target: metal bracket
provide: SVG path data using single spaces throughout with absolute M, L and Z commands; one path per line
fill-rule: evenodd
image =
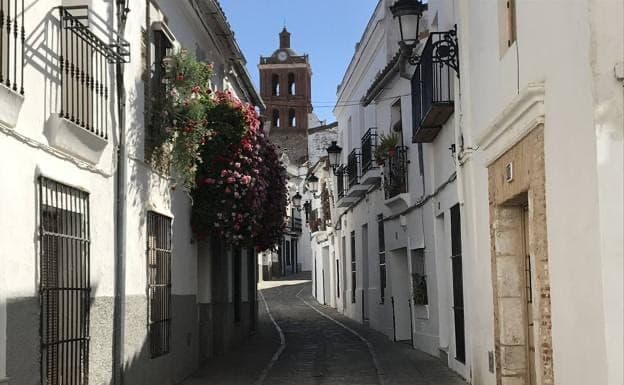
M 459 66 L 458 49 L 456 25 L 455 28 L 443 33 L 441 39 L 433 43 L 433 61 L 444 64 L 455 70 L 455 71 L 459 78 Z

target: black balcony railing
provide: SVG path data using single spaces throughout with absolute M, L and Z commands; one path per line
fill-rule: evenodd
M 127 62 L 129 55 L 129 45 L 126 41 L 121 44 L 107 44 L 91 31 L 88 26 L 89 15 L 87 6 L 76 6 L 72 7 L 59 7 L 59 58 L 61 89 L 61 108 L 60 115 L 96 135 L 108 139 L 108 120 L 109 108 L 108 104 L 110 77 L 109 68 L 110 64 Z
M 25 59 L 24 51 L 25 45 L 24 10 L 24 0 L 0 0 L 0 83 L 20 94 L 24 95 L 24 82 L 23 71 Z
M 454 110 L 454 94 L 453 81 L 455 77 L 456 61 L 457 55 L 455 41 L 455 30 L 444 32 L 434 32 L 430 34 L 421 54 L 420 61 L 412 79 L 413 126 L 413 142 L 430 142 L 434 140 L 442 126 L 450 117 Z
M 344 198 L 345 194 L 345 177 L 346 173 L 345 168 L 346 167 L 342 166 L 336 170 L 337 187 L 337 191 L 338 199 Z
M 291 219 L 290 223 L 291 231 L 295 233 L 301 233 L 302 231 L 302 221 L 300 217 L 298 217 L 292 216 Z
M 403 146 L 397 146 L 394 150 L 389 152 L 386 163 L 384 186 L 386 199 L 389 199 L 399 194 L 406 193 L 407 189 L 408 176 L 407 171 L 408 160 L 407 159 L 407 147 Z
M 376 129 L 374 126 L 373 128 L 369 128 L 361 140 L 361 162 L 362 174 L 364 174 L 373 167 L 373 155 L 377 146 L 377 138 L 378 140 Z
M 354 149 L 349 155 L 347 161 L 347 170 L 346 168 L 348 179 L 348 184 L 349 188 L 350 188 L 359 183 L 359 167 L 360 159 L 361 153 L 360 155 L 359 149 Z

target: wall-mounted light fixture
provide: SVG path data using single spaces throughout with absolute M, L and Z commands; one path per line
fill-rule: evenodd
M 428 7 L 419 0 L 397 0 L 390 8 L 394 18 L 398 18 L 401 38 L 399 42 L 402 56 L 404 56 L 410 64 L 414 65 L 418 64 L 420 58 L 414 52 L 419 40 L 420 21 L 424 11 Z
M 299 212 L 301 209 L 301 204 L 302 198 L 301 194 L 297 191 L 295 195 L 292 196 L 292 204 Z
M 399 42 L 402 58 L 412 65 L 418 65 L 420 61 L 420 56 L 415 52 L 419 39 L 420 22 L 424 11 L 428 9 L 428 5 L 419 0 L 397 0 L 390 8 L 394 18 L 399 18 L 399 24 L 401 40 Z M 430 40 L 427 44 L 432 44 L 430 53 L 433 63 L 442 63 L 454 69 L 459 77 L 457 34 L 456 28 L 447 31 L 442 33 L 434 33 L 430 34 Z M 441 35 L 441 39 L 431 40 L 433 34 Z
M 307 179 L 307 186 L 310 192 L 314 194 L 314 193 L 318 192 L 319 184 L 319 178 L 312 174 Z
M 340 166 L 340 158 L 342 150 L 342 148 L 341 147 L 337 145 L 337 141 L 332 141 L 330 146 L 327 149 L 329 163 L 333 171 L 334 175 L 336 175 L 336 171 Z

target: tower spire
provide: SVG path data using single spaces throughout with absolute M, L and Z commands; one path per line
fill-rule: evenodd
M 290 48 L 290 38 L 291 34 L 287 30 L 285 26 L 284 26 L 282 31 L 281 31 L 279 35 L 280 43 L 280 47 L 281 49 L 285 49 Z

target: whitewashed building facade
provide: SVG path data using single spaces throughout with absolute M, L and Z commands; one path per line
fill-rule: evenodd
M 411 340 L 414 347 L 438 357 L 472 384 L 619 384 L 622 380 L 622 280 L 623 170 L 623 129 L 624 5 L 617 1 L 530 2 L 516 1 L 428 1 L 421 22 L 414 66 L 398 53 L 399 27 L 389 10 L 395 0 L 381 0 L 375 10 L 340 85 L 334 112 L 339 123 L 341 157 L 334 183 L 336 217 L 328 235 L 339 267 L 322 259 L 316 269 L 330 271 L 331 288 L 341 287 L 330 297 L 316 286 L 317 299 L 397 340 Z M 370 168 L 369 137 L 399 133 L 398 161 Z M 437 38 L 455 42 L 451 65 L 437 66 L 435 52 Z
M 200 60 L 215 63 L 214 89 L 229 90 L 243 100 L 262 107 L 262 101 L 252 86 L 243 57 L 217 0 L 170 1 L 0 1 L 0 6 L 19 32 L 16 37 L 1 32 L 0 141 L 2 187 L 0 191 L 0 226 L 7 229 L 0 237 L 0 383 L 17 384 L 63 383 L 118 384 L 173 384 L 190 375 L 201 361 L 238 344 L 255 328 L 256 260 L 253 251 L 235 252 L 226 247 L 194 240 L 190 226 L 191 201 L 188 192 L 171 178 L 155 172 L 149 164 L 152 135 L 149 128 L 150 88 L 159 86 L 162 57 L 184 46 Z

